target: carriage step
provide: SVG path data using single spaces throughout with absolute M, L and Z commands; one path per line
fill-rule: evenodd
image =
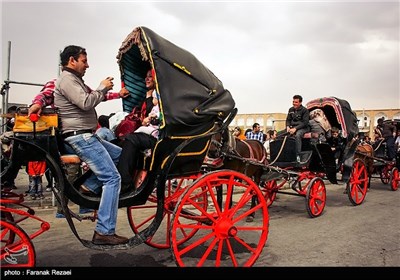
M 223 163 L 223 159 L 221 158 L 213 158 L 206 156 L 203 162 L 203 166 L 204 165 L 211 168 L 218 168 L 222 167 Z

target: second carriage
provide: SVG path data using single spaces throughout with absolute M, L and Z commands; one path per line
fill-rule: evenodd
M 349 103 L 345 100 L 334 97 L 324 97 L 309 101 L 305 107 L 310 111 L 319 110 L 329 127 L 337 127 L 341 132 L 342 147 L 339 152 L 333 151 L 331 146 L 325 141 L 321 141 L 319 134 L 307 133 L 302 140 L 302 151 L 300 155 L 300 161 L 297 160 L 294 138 L 286 136 L 278 139 L 270 143 L 271 159 L 270 164 L 280 168 L 288 174 L 281 179 L 271 181 L 263 186 L 268 205 L 272 205 L 277 193 L 281 193 L 305 197 L 307 211 L 311 218 L 321 216 L 326 204 L 326 189 L 324 179 L 333 184 L 345 183 L 345 192 L 353 205 L 360 205 L 364 200 L 367 192 L 368 180 L 368 175 L 365 162 L 361 159 L 354 156 L 356 148 L 360 141 L 358 137 L 358 125 L 357 118 Z M 285 186 L 289 186 L 289 190 L 286 190 Z

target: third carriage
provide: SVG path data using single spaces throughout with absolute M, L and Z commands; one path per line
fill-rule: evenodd
M 372 178 L 379 178 L 384 185 L 389 185 L 391 190 L 395 191 L 399 188 L 400 184 L 400 147 L 394 147 L 396 151 L 395 158 L 390 158 L 388 152 L 388 144 L 385 139 L 378 139 L 375 143 L 371 144 L 367 143 L 361 139 L 361 143 L 357 147 L 356 153 L 356 157 L 363 159 L 366 163 L 369 176 L 369 182 L 368 187 L 370 186 L 370 182 Z M 387 123 L 394 126 L 396 133 L 400 130 L 400 119 L 396 119 L 390 120 L 384 120 L 383 124 Z

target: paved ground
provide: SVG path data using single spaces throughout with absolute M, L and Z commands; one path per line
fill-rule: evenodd
M 316 218 L 310 218 L 307 213 L 304 198 L 278 194 L 278 198 L 269 209 L 270 221 L 270 229 L 267 243 L 262 253 L 254 267 L 285 268 L 294 267 L 301 268 L 312 267 L 327 268 L 359 267 L 370 268 L 400 268 L 400 222 L 399 213 L 400 191 L 392 192 L 388 185 L 383 185 L 378 179 L 374 179 L 371 189 L 368 193 L 364 203 L 353 207 L 345 194 L 343 185 L 327 185 L 327 204 L 323 214 Z M 43 201 L 27 201 L 35 210 L 38 216 L 51 224 L 50 230 L 37 237 L 33 241 L 36 250 L 38 267 L 61 267 L 65 268 L 78 267 L 96 267 L 100 268 L 109 267 L 139 268 L 152 267 L 161 268 L 176 267 L 170 250 L 155 249 L 145 244 L 140 245 L 130 250 L 116 251 L 101 251 L 91 250 L 81 245 L 73 235 L 65 219 L 55 219 L 55 209 L 52 205 L 51 195 L 47 194 L 47 198 Z M 119 209 L 118 224 L 118 233 L 127 236 L 132 236 L 132 231 L 128 223 L 125 209 Z M 90 239 L 93 232 L 94 223 L 90 221 L 85 221 L 78 224 L 84 238 Z M 28 220 L 20 224 L 25 229 L 33 228 L 33 222 Z M 22 185 L 18 184 L 18 191 L 22 191 Z

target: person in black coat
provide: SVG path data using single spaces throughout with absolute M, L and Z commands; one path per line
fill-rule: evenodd
M 308 109 L 302 105 L 303 98 L 299 95 L 294 95 L 292 103 L 293 107 L 289 108 L 286 120 L 286 132 L 295 137 L 296 143 L 296 153 L 298 157 L 302 149 L 302 138 L 307 131 L 308 133 L 310 129 L 309 126 L 309 118 L 310 118 Z

